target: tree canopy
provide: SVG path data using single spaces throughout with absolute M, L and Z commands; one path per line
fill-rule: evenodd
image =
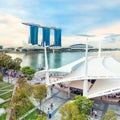
M 19 58 L 12 59 L 12 57 L 4 53 L 0 53 L 0 68 L 2 72 L 3 72 L 2 69 L 4 68 L 6 70 L 12 69 L 15 70 L 19 70 L 20 69 L 20 65 L 22 61 L 22 60 L 23 59 Z M 3 73 L 2 73 L 2 74 L 3 74 Z
M 59 111 L 62 116 L 62 119 L 60 120 L 88 120 L 90 117 L 90 110 L 93 104 L 93 102 L 85 97 L 83 96 L 77 95 L 77 97 L 76 95 L 73 101 L 74 102 L 70 102 L 63 105 L 60 109 L 60 111 Z
M 38 115 L 37 119 L 35 120 L 47 120 L 47 116 L 43 114 L 44 115 Z
M 78 107 L 73 103 L 75 102 L 69 102 L 65 104 L 60 108 L 59 112 L 61 115 L 61 120 L 80 120 L 80 117 Z
M 34 105 L 30 102 L 29 97 L 32 93 L 32 86 L 28 83 L 26 78 L 24 77 L 22 77 L 18 79 L 17 82 L 17 88 L 15 89 L 15 93 L 12 99 L 11 100 L 13 101 L 11 101 L 14 112 L 16 117 L 20 117 L 22 115 L 26 113 L 26 111 L 30 110 L 33 106 Z
M 23 88 L 25 91 L 25 92 L 27 95 L 28 96 L 32 95 L 33 88 L 32 85 L 27 82 L 27 78 L 26 77 L 22 77 L 18 79 L 17 82 L 19 88 Z
M 103 115 L 102 120 L 117 120 L 117 116 L 113 110 L 109 110 Z
M 34 98 L 39 102 L 41 108 L 41 106 L 42 102 L 44 98 L 45 98 L 47 93 L 47 89 L 46 85 L 42 84 L 38 84 L 40 85 L 35 85 L 33 90 L 34 94 Z
M 13 95 L 12 103 L 12 107 L 14 111 L 15 116 L 18 117 L 19 117 L 25 114 L 27 110 L 28 112 L 32 107 L 33 109 L 33 105 L 28 98 L 28 96 L 26 94 L 25 90 L 23 88 L 19 88 L 18 90 L 17 88 L 17 92 L 16 90 L 14 97 Z
M 35 72 L 35 70 L 29 66 L 25 66 L 21 68 L 21 72 L 25 75 L 24 76 L 28 77 L 28 79 L 31 79 L 32 76 Z
M 86 117 L 87 120 L 90 114 L 90 109 L 91 109 L 93 105 L 93 101 L 91 101 L 91 100 L 86 98 L 86 97 L 78 95 L 79 96 L 75 96 L 74 101 L 77 106 L 78 106 L 79 112 L 81 115 L 85 115 Z

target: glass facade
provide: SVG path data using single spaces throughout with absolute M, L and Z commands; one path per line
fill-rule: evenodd
M 34 45 L 38 44 L 38 27 L 36 26 L 30 26 L 30 33 L 29 44 L 30 42 L 33 46 Z
M 57 46 L 61 46 L 61 29 L 54 29 L 54 45 Z
M 41 28 L 43 29 L 43 36 L 42 41 L 42 45 L 43 47 L 45 42 L 46 44 L 46 46 L 50 46 L 50 28 L 45 27 Z

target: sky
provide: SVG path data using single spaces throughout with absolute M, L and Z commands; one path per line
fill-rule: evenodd
M 62 29 L 62 45 L 64 46 L 68 46 L 74 44 L 85 43 L 85 42 L 87 38 L 89 43 L 95 46 L 99 45 L 97 41 L 101 40 L 102 42 L 102 46 L 108 48 L 120 48 L 120 0 L 101 0 L 103 1 L 97 0 L 19 0 L 21 1 L 15 0 L 0 0 L 0 44 L 6 47 L 13 46 L 11 47 L 22 46 L 28 43 L 29 33 L 29 27 L 22 24 L 20 23 L 24 22 L 33 23 L 39 24 L 43 26 L 54 27 L 58 27 Z M 41 30 L 39 30 L 39 39 L 43 39 L 41 37 Z M 53 32 L 51 32 L 52 40 L 53 38 Z

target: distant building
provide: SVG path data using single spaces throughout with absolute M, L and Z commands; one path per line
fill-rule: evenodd
M 86 44 L 74 44 L 69 47 L 73 48 L 85 48 L 86 46 Z M 89 45 L 88 44 L 88 48 L 93 48 L 93 46 Z
M 3 49 L 3 47 L 4 46 L 0 45 L 0 49 Z
M 0 45 L 0 53 L 3 53 L 4 52 L 3 45 Z

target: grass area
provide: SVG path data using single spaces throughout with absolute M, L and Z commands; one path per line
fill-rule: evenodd
M 10 102 L 10 100 L 5 102 L 1 104 L 0 103 L 0 108 L 4 108 L 5 106 L 9 106 Z
M 5 100 L 6 100 L 12 96 L 12 91 L 8 93 L 1 96 L 0 97 L 1 98 Z
M 1 90 L 0 89 L 0 94 L 1 94 L 8 91 L 9 90 L 13 90 L 14 85 L 9 86 L 8 87 L 6 86 L 8 88 L 5 88 Z M 4 92 L 4 90 L 5 90 L 5 91 Z
M 6 120 L 6 117 L 7 113 L 5 113 L 0 116 L 0 120 Z
M 12 90 L 14 86 L 15 86 L 9 83 L 5 83 L 6 82 L 0 81 L 0 88 L 1 90 L 6 90 L 6 91 L 0 91 L 0 94 L 7 92 L 7 90 Z M 4 99 L 5 100 L 11 97 L 12 94 L 12 92 L 9 92 L 9 93 L 5 94 L 4 95 L 0 96 L 0 98 Z M 4 87 L 7 87 L 7 88 L 4 88 Z M 11 85 L 11 86 L 10 86 Z M 8 86 L 8 87 L 7 86 Z M 3 89 L 2 89 L 3 88 Z
M 9 86 L 8 87 L 6 86 L 7 87 L 1 90 L 9 90 L 13 89 L 14 85 Z
M 0 89 L 6 86 L 10 85 L 10 83 L 5 83 L 7 82 L 0 81 Z
M 23 119 L 24 120 L 36 120 L 38 116 L 39 114 L 40 116 L 38 109 L 37 109 Z M 47 115 L 45 114 L 42 115 L 45 116 L 47 119 Z M 45 120 L 45 119 L 44 118 L 44 120 Z
M 16 115 L 13 116 L 14 120 L 18 120 L 18 118 L 22 117 L 24 115 L 32 109 L 34 108 L 34 106 L 29 100 L 26 105 L 27 106 L 19 106 L 18 110 L 19 108 L 19 112 L 16 118 Z M 26 120 L 28 120 L 27 118 Z M 34 120 L 33 118 L 32 120 Z M 22 120 L 23 120 L 23 119 L 22 118 Z
M 24 120 L 35 120 L 37 117 L 38 113 L 38 109 L 37 109 L 23 119 Z
M 0 91 L 0 94 L 7 92 L 7 90 L 3 91 Z

